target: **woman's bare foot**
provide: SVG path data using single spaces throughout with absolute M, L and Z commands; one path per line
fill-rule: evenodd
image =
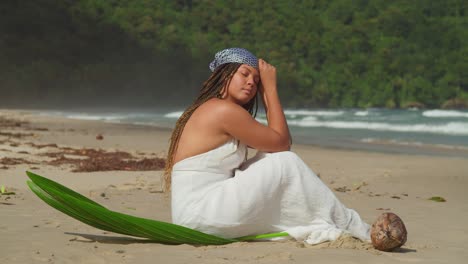
M 372 243 L 375 248 L 379 250 L 386 251 L 391 251 L 402 246 L 406 242 L 407 238 L 407 231 L 405 226 L 402 220 L 394 213 L 389 212 L 381 214 L 374 223 L 371 228 L 371 237 Z

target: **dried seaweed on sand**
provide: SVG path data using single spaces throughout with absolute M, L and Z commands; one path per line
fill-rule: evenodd
M 50 165 L 58 165 L 69 164 L 74 167 L 73 172 L 111 171 L 115 170 L 136 171 L 161 170 L 165 165 L 165 159 L 157 157 L 139 159 L 128 152 L 116 151 L 111 152 L 103 150 L 99 150 L 86 148 L 81 149 L 65 148 L 61 148 L 61 152 L 53 152 L 42 154 L 49 157 L 55 157 L 55 159 L 47 163 Z

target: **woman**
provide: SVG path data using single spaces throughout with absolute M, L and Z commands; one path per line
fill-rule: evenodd
M 178 121 L 172 135 L 165 177 L 166 190 L 172 189 L 172 215 L 174 223 L 226 238 L 231 238 L 264 233 L 285 231 L 296 239 L 312 244 L 335 239 L 343 233 L 348 233 L 364 241 L 370 241 L 370 226 L 363 221 L 357 213 L 341 204 L 330 189 L 319 179 L 297 155 L 290 151 L 290 135 L 277 90 L 276 69 L 265 61 L 257 58 L 247 50 L 239 48 L 230 48 L 218 52 L 210 66 L 212 74 L 204 84 L 200 94 L 192 106 L 187 109 Z M 254 119 L 257 105 L 257 96 L 263 100 L 269 125 L 263 125 Z M 247 146 L 258 150 L 257 155 L 246 161 Z

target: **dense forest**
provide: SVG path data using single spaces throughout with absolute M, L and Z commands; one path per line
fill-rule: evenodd
M 1 0 L 0 5 L 0 75 L 1 107 L 19 106 L 26 107 L 106 106 L 147 107 L 188 103 L 209 74 L 208 65 L 216 51 L 228 47 L 244 47 L 277 66 L 281 95 L 287 107 L 384 107 L 391 108 L 418 107 L 439 108 L 468 107 L 468 0 L 394 0 L 312 0 L 308 1 L 250 0 L 227 1 L 191 0 L 164 1 L 150 0 Z

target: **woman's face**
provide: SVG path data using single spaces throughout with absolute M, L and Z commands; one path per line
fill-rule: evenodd
M 246 64 L 242 64 L 235 73 L 232 78 L 227 88 L 223 93 L 223 98 L 230 101 L 240 105 L 244 105 L 250 101 L 256 94 L 260 80 L 260 78 L 258 70 Z

